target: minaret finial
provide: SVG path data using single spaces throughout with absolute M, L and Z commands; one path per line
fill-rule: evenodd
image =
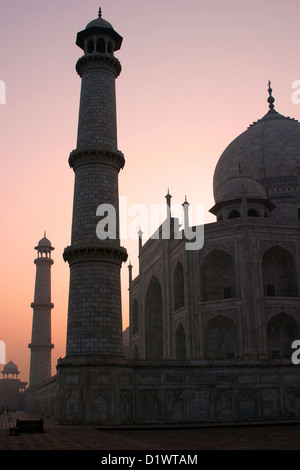
M 46 231 L 44 231 L 44 237 L 46 237 Z
M 171 205 L 171 200 L 172 196 L 170 194 L 169 189 L 168 187 L 168 192 L 166 196 L 165 196 L 167 203 L 167 205 L 170 209 Z
M 274 104 L 273 104 L 275 100 L 273 96 L 272 95 L 271 81 L 269 79 L 268 81 L 268 88 L 269 96 L 267 102 L 268 100 L 270 110 L 274 109 Z
M 100 6 L 99 8 L 98 17 L 101 18 L 102 18 L 102 10 Z
M 185 194 L 185 199 L 183 204 L 182 205 L 184 208 L 184 210 L 186 205 L 189 206 L 190 205 L 187 200 L 187 196 Z

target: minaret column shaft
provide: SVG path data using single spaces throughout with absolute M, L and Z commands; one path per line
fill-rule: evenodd
M 75 171 L 75 177 L 73 207 L 72 232 L 71 241 L 72 246 L 90 244 L 94 244 L 99 245 L 99 239 L 96 232 L 97 225 L 101 219 L 97 214 L 97 209 L 100 204 L 109 204 L 114 208 L 116 217 L 116 225 L 115 230 L 116 236 L 116 240 L 106 240 L 111 244 L 118 246 L 120 244 L 119 239 L 119 213 L 118 190 L 118 170 L 116 167 L 92 160 L 92 154 L 90 163 L 78 167 Z
M 113 55 L 98 53 L 86 54 L 77 61 L 76 69 L 82 80 L 77 139 L 77 148 L 70 154 L 69 163 L 75 174 L 71 245 L 64 250 L 64 259 L 70 263 L 70 278 L 66 356 L 74 355 L 101 354 L 117 356 L 123 356 L 120 269 L 121 263 L 127 259 L 126 249 L 120 247 L 119 232 L 119 204 L 118 175 L 125 162 L 123 154 L 117 149 L 117 135 L 115 81 L 121 70 L 121 65 Z M 96 231 L 98 224 L 106 214 L 97 215 L 97 207 L 107 205 L 113 209 L 115 217 L 114 237 L 100 239 Z
M 115 76 L 115 71 L 108 62 L 107 66 L 105 62 L 97 64 L 97 55 L 95 61 L 85 65 L 85 70 L 82 76 L 81 94 L 77 140 L 77 149 L 98 148 L 96 147 L 107 148 L 114 150 L 117 149 L 117 134 L 116 111 Z M 82 74 L 82 65 L 78 65 L 77 70 Z M 99 67 L 101 67 L 101 73 L 99 73 Z

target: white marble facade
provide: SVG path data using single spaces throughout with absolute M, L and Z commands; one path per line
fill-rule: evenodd
M 131 357 L 135 359 L 172 359 L 199 360 L 204 364 L 263 362 L 290 364 L 292 352 L 291 345 L 293 341 L 300 338 L 300 254 L 299 245 L 300 206 L 299 161 L 300 124 L 293 119 L 284 117 L 271 107 L 264 117 L 252 125 L 226 148 L 216 166 L 213 185 L 216 205 L 209 211 L 216 215 L 216 222 L 204 225 L 204 246 L 199 250 L 186 250 L 186 239 L 159 240 L 151 239 L 140 245 L 139 260 L 139 274 L 130 284 L 130 345 Z

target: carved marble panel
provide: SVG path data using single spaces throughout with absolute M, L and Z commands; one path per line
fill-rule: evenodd
M 221 420 L 229 420 L 233 419 L 234 412 L 233 405 L 233 395 L 231 391 L 216 391 L 214 403 L 215 407 L 215 413 L 216 419 Z
M 300 388 L 295 388 L 291 389 L 286 389 L 284 394 L 285 404 L 285 415 L 288 417 L 295 417 L 299 418 L 300 416 Z
M 140 404 L 139 406 L 140 410 L 141 422 L 155 422 L 159 421 L 159 392 L 155 391 L 147 392 L 140 392 Z
M 255 390 L 239 390 L 238 393 L 238 417 L 241 419 L 248 419 L 255 418 L 257 415 L 257 410 L 258 406 L 257 401 L 257 391 Z
M 65 398 L 65 418 L 67 422 L 72 422 L 70 421 L 76 422 L 79 416 L 79 396 L 78 392 L 73 392 Z
M 89 395 L 88 402 L 87 401 L 88 407 L 88 421 L 92 423 L 104 423 L 109 422 L 110 398 L 109 392 L 100 394 L 96 391 L 91 391 Z
M 165 379 L 165 383 L 168 384 L 173 384 L 184 385 L 185 383 L 185 379 L 186 375 L 184 372 L 180 374 L 166 374 Z
M 165 397 L 166 402 L 167 420 L 169 422 L 180 422 L 184 421 L 184 396 L 183 392 L 179 391 L 167 391 Z
M 128 392 L 120 392 L 120 399 L 119 397 L 120 403 L 120 421 L 124 423 L 129 423 L 131 420 L 131 412 L 132 394 Z
M 262 409 L 263 417 L 268 418 L 274 418 L 279 416 L 279 390 L 277 389 L 263 389 L 261 393 L 262 393 Z
M 104 372 L 100 370 L 96 369 L 91 369 L 88 377 L 91 385 L 111 385 L 112 383 L 112 373 L 110 372 Z
M 159 373 L 153 373 L 149 372 L 149 373 L 142 374 L 144 373 L 137 374 L 137 383 L 142 385 L 142 384 L 146 385 L 147 384 L 160 384 L 161 382 L 161 374 Z
M 205 390 L 193 390 L 190 394 L 190 412 L 191 420 L 194 422 L 208 421 L 209 417 L 209 391 Z

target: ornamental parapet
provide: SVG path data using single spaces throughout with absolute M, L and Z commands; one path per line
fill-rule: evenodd
M 84 55 L 77 61 L 76 66 L 76 71 L 81 78 L 83 74 L 88 68 L 102 66 L 106 67 L 113 72 L 116 78 L 118 77 L 121 72 L 122 68 L 120 61 L 115 57 L 109 54 L 92 53 Z
M 28 348 L 32 350 L 39 351 L 47 351 L 54 348 L 54 344 L 50 343 L 51 344 L 30 344 L 32 343 L 28 344 Z
M 126 262 L 128 255 L 126 249 L 122 247 L 117 247 L 106 245 L 102 246 L 75 246 L 77 247 L 70 246 L 64 249 L 63 257 L 64 261 L 69 263 L 69 265 L 88 261 L 89 262 L 93 261 L 97 262 L 102 261 L 109 261 L 121 266 L 122 262 Z
M 250 217 L 240 217 L 231 219 L 227 219 L 222 221 L 218 221 L 206 224 L 204 225 L 205 231 L 222 229 L 227 227 L 249 225 L 256 226 L 254 225 L 272 226 L 289 227 L 293 228 L 295 227 L 299 227 L 299 221 L 295 218 L 291 218 L 271 217 L 267 218 L 263 217 Z
M 114 150 L 95 148 L 90 149 L 78 149 L 74 150 L 70 153 L 69 160 L 69 164 L 71 168 L 75 171 L 78 167 L 84 165 L 94 163 L 100 164 L 104 164 L 115 167 L 119 171 L 124 167 L 125 163 L 125 159 L 123 153 L 118 150 Z
M 42 264 L 50 264 L 50 265 L 54 264 L 54 261 L 49 257 L 43 256 L 45 257 L 39 257 L 34 260 L 34 264 L 38 265 L 40 264 L 44 265 Z
M 35 309 L 38 308 L 52 308 L 50 309 L 54 308 L 54 304 L 50 302 L 49 303 L 41 302 L 33 302 L 30 304 L 31 308 Z

